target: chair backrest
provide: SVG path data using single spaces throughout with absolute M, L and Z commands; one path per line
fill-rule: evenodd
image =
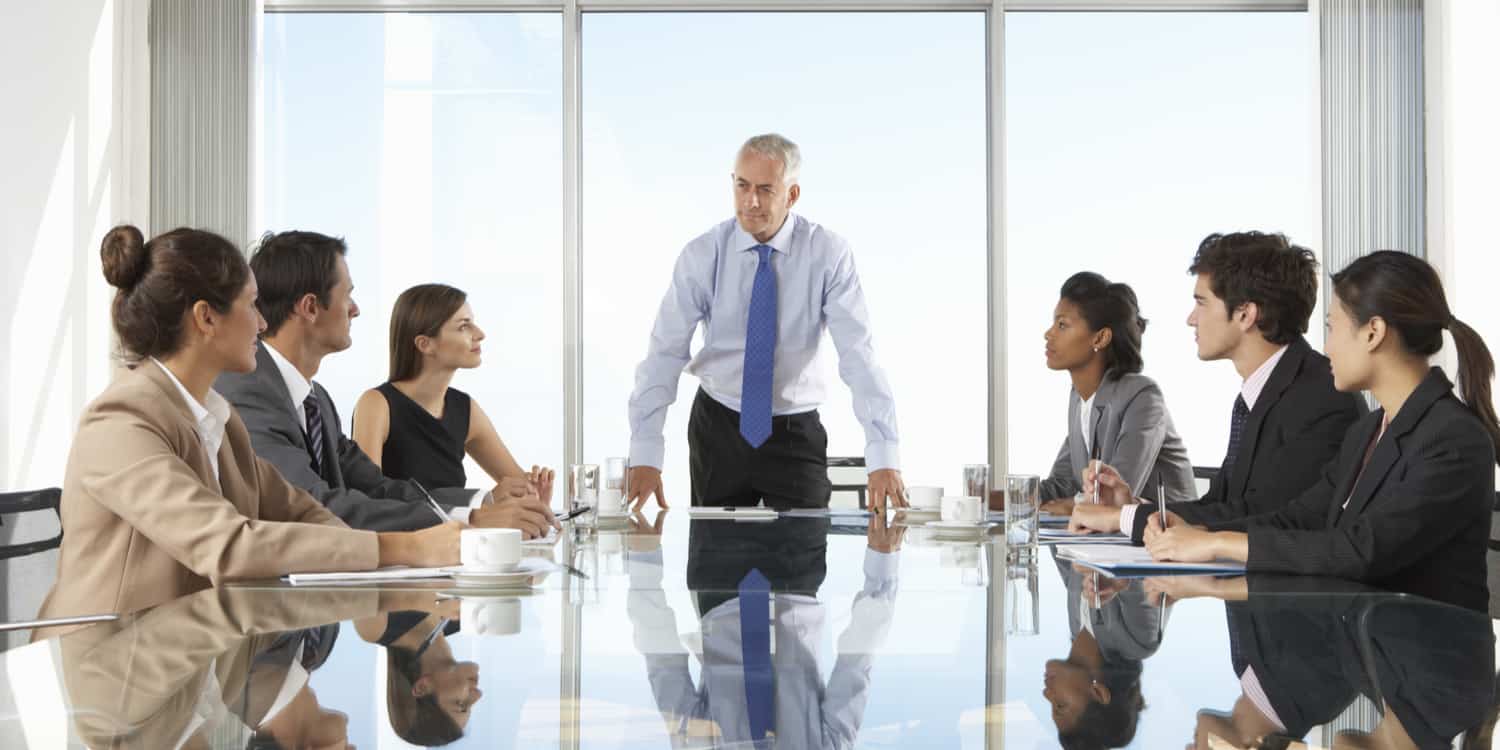
M 0 493 L 0 552 L 0 616 L 0 621 L 11 622 L 34 619 L 56 576 L 62 534 L 59 510 L 61 492 L 56 488 L 28 492 Z M 29 632 L 0 632 L 0 648 L 8 649 L 23 645 L 29 637 Z
M 0 544 L 0 560 L 22 557 L 60 547 L 62 536 L 60 521 L 60 488 L 48 488 L 41 490 L 12 493 L 0 493 L 0 515 L 9 516 L 27 512 L 51 510 L 58 520 L 58 532 L 49 538 L 20 543 L 10 543 Z
M 833 495 L 830 500 L 830 507 L 866 507 L 867 500 L 866 496 L 868 481 L 865 458 L 861 457 L 828 457 L 827 462 Z

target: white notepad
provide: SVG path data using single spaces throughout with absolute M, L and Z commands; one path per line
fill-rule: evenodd
M 778 519 L 778 512 L 773 508 L 751 507 L 689 506 L 688 511 L 689 517 L 693 519 L 723 519 L 747 521 L 772 521 Z
M 417 568 L 402 566 L 390 566 L 370 571 L 310 573 L 299 573 L 286 575 L 282 579 L 293 585 L 320 584 L 354 584 L 392 581 L 451 578 L 459 568 L 453 566 L 425 568 Z M 562 569 L 550 558 L 531 555 L 522 557 L 515 571 L 535 574 L 547 573 Z
M 1154 574 L 1177 573 L 1242 573 L 1246 570 L 1243 563 L 1226 560 L 1198 563 L 1153 560 L 1146 548 L 1127 545 L 1090 544 L 1059 545 L 1056 549 L 1059 556 L 1107 573 L 1146 572 Z
M 418 579 L 447 578 L 452 576 L 444 567 L 420 568 L 401 566 L 389 566 L 370 571 L 307 573 L 293 573 L 282 578 L 293 585 L 339 583 L 366 583 Z

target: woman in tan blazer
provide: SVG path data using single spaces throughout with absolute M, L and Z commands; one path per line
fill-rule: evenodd
M 265 324 L 255 307 L 256 283 L 242 254 L 224 238 L 200 230 L 176 229 L 145 243 L 138 229 L 123 225 L 110 231 L 100 248 L 105 278 L 118 289 L 112 308 L 113 325 L 132 368 L 113 382 L 84 412 L 68 460 L 60 509 L 63 533 L 57 579 L 41 609 L 40 617 L 132 612 L 229 581 L 278 577 L 287 573 L 371 569 L 381 565 L 445 565 L 459 562 L 459 524 L 451 523 L 413 532 L 380 533 L 352 530 L 306 493 L 288 484 L 271 465 L 255 457 L 245 424 L 211 385 L 222 371 L 249 372 L 255 368 L 256 341 Z

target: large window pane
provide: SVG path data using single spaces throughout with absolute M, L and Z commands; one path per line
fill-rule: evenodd
M 317 378 L 338 402 L 347 430 L 358 394 L 383 381 L 387 373 L 389 313 L 399 293 L 415 283 L 444 282 L 467 291 L 479 325 L 487 333 L 485 362 L 478 370 L 460 371 L 453 383 L 480 402 L 519 461 L 559 466 L 562 461 L 561 288 L 561 22 L 557 14 L 271 14 L 264 21 L 263 226 L 269 230 L 310 229 L 347 238 L 348 260 L 362 314 L 355 324 L 353 349 L 329 357 Z M 474 487 L 488 480 L 471 460 L 467 472 Z
M 1172 417 L 1195 465 L 1219 466 L 1226 448 L 1231 407 L 1241 381 L 1230 362 L 1198 362 L 1192 331 L 1186 326 L 1194 280 L 1185 271 L 1205 234 L 1246 229 L 1282 231 L 1304 246 L 1318 247 L 1315 100 L 1310 96 L 1316 53 L 1306 14 L 1011 13 L 1006 15 L 1007 310 L 1010 458 L 1013 469 L 1046 473 L 1067 433 L 1068 376 L 1045 368 L 1042 339 L 1063 281 L 1075 271 L 1092 270 L 1134 286 L 1150 324 L 1144 338 L 1145 372 L 1162 386 Z M 1141 687 L 1144 704 L 1131 748 L 1177 747 L 1193 735 L 1195 713 L 1204 706 L 1226 705 L 1235 696 L 1220 682 L 1169 668 L 1182 650 L 1171 640 L 1144 660 Z M 1039 693 L 1009 695 L 1005 736 L 1006 747 L 1053 747 L 1058 740 L 1049 705 Z M 1012 674 L 1041 674 L 1047 659 L 1066 657 L 1070 643 L 1045 634 L 1040 639 L 1007 649 L 1005 669 Z M 1217 610 L 1178 607 L 1170 627 L 1212 627 Z M 1322 342 L 1321 313 L 1315 313 L 1308 339 L 1317 348 Z
M 1294 242 L 1317 249 L 1319 241 L 1315 103 L 1311 92 L 1316 50 L 1304 13 L 1011 13 L 1006 15 L 1007 241 L 1008 287 L 1004 301 L 1008 317 L 1011 463 L 1018 471 L 1047 472 L 1066 434 L 1068 376 L 1045 368 L 1042 339 L 1063 282 L 1076 271 L 1092 270 L 1133 286 L 1150 323 L 1144 338 L 1145 372 L 1162 386 L 1176 426 L 1195 465 L 1219 466 L 1226 449 L 1231 408 L 1240 380 L 1229 362 L 1199 362 L 1188 318 L 1194 277 L 1185 274 L 1200 240 L 1209 233 L 1254 229 L 1285 232 Z M 1317 314 L 1307 336 L 1315 348 L 1322 344 L 1321 315 Z
M 458 373 L 454 383 L 481 403 L 520 462 L 560 465 L 562 456 L 561 291 L 561 23 L 556 14 L 273 14 L 266 17 L 263 49 L 264 113 L 262 122 L 263 228 L 308 229 L 346 237 L 348 260 L 363 314 L 355 323 L 353 349 L 329 357 L 317 377 L 339 404 L 347 430 L 357 396 L 386 377 L 389 312 L 399 292 L 416 283 L 445 282 L 467 291 L 478 322 L 488 335 L 483 367 Z M 560 612 L 527 603 L 523 637 L 482 641 L 460 637 L 453 642 L 457 660 L 520 661 L 539 679 L 518 684 L 502 671 L 486 670 L 479 676 L 488 709 L 477 711 L 458 747 L 558 746 L 558 671 L 562 646 Z M 338 649 L 335 658 L 368 658 L 364 681 L 313 681 L 325 706 L 350 714 L 351 742 L 361 747 L 402 747 L 385 719 L 384 652 Z M 473 487 L 487 483 L 483 472 L 471 460 L 466 468 Z
M 982 460 L 986 450 L 986 212 L 984 19 L 981 13 L 875 14 L 614 14 L 586 16 L 583 37 L 583 229 L 586 455 L 592 460 L 628 450 L 627 397 L 675 261 L 684 244 L 732 215 L 730 174 L 736 149 L 750 135 L 775 130 L 797 141 L 803 150 L 802 197 L 794 210 L 850 239 L 868 302 L 878 361 L 890 377 L 897 403 L 907 483 L 958 485 L 961 463 Z M 832 343 L 824 341 L 829 397 L 821 409 L 831 456 L 863 456 L 865 439 L 852 411 L 850 393 L 836 374 Z M 697 380 L 685 375 L 667 421 L 666 490 L 678 502 L 688 501 L 686 423 Z M 758 38 L 778 40 L 773 50 L 726 48 L 728 41 Z

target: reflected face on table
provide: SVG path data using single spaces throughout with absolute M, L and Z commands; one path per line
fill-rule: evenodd
M 319 703 L 315 692 L 305 684 L 289 705 L 263 728 L 263 732 L 272 735 L 282 747 L 310 750 L 353 750 L 353 746 L 348 741 L 348 716 L 340 712 L 323 708 Z
M 1228 358 L 1238 346 L 1243 336 L 1242 323 L 1247 313 L 1242 309 L 1231 315 L 1223 300 L 1213 293 L 1211 274 L 1197 274 L 1193 295 L 1193 307 L 1186 323 L 1195 330 L 1198 358 L 1204 362 Z
M 1085 366 L 1103 354 L 1098 350 L 1097 335 L 1089 326 L 1077 304 L 1067 299 L 1060 299 L 1054 309 L 1052 325 L 1044 332 L 1046 365 L 1053 370 L 1074 370 Z
M 1043 696 L 1052 706 L 1052 719 L 1059 732 L 1070 732 L 1076 728 L 1089 705 L 1095 703 L 1108 703 L 1111 697 L 1108 688 L 1093 678 L 1084 667 L 1062 660 L 1054 659 L 1048 661 L 1045 666 Z
M 413 695 L 419 698 L 431 696 L 440 710 L 450 718 L 461 729 L 466 728 L 472 714 L 472 708 L 483 698 L 483 691 L 478 688 L 479 665 L 473 662 L 457 662 L 448 657 L 439 659 L 429 667 L 425 654 L 423 675 L 413 686 Z

